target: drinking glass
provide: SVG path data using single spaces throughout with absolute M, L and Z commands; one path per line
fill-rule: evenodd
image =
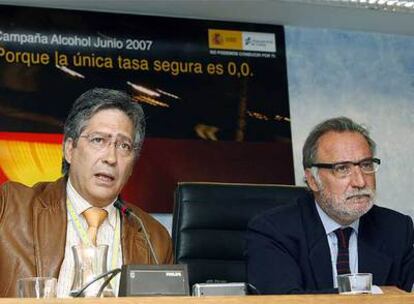
M 56 293 L 57 279 L 52 277 L 30 277 L 18 279 L 17 284 L 18 297 L 22 298 L 56 298 Z
M 372 273 L 356 273 L 354 274 L 345 274 L 337 276 L 338 290 L 340 294 L 372 294 Z

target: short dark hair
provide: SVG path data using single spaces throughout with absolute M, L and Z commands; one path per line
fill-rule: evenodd
M 331 131 L 340 133 L 345 132 L 355 132 L 360 134 L 366 139 L 372 153 L 374 156 L 376 148 L 376 144 L 373 139 L 369 135 L 369 131 L 363 126 L 346 117 L 338 117 L 330 119 L 324 121 L 315 126 L 308 136 L 303 147 L 302 154 L 303 157 L 302 162 L 304 169 L 309 168 L 317 161 L 317 152 L 319 139 L 325 134 Z
M 124 92 L 116 90 L 103 88 L 94 88 L 83 93 L 74 103 L 68 115 L 64 125 L 63 151 L 66 142 L 69 138 L 73 140 L 74 145 L 76 145 L 78 138 L 86 127 L 89 120 L 98 112 L 107 109 L 117 109 L 123 112 L 130 118 L 135 130 L 133 141 L 135 146 L 137 147 L 135 156 L 137 156 L 142 145 L 145 135 L 145 119 L 143 110 L 141 106 L 133 100 L 131 96 Z M 62 166 L 62 174 L 67 175 L 69 171 L 70 165 L 65 159 L 64 153 L 63 155 Z

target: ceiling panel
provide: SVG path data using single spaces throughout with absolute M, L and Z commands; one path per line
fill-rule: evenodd
M 18 0 L 8 1 L 0 0 L 0 4 L 8 4 L 72 9 L 102 11 L 125 13 L 153 15 L 222 20 L 272 24 L 277 24 L 312 27 L 334 28 L 410 35 L 414 35 L 414 13 L 389 9 L 385 11 L 373 7 L 372 1 L 379 2 L 375 0 L 239 0 L 110 0 L 103 0 L 99 1 L 91 0 Z M 365 7 L 357 2 L 366 2 Z

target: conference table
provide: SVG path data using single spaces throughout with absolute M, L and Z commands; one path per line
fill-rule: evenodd
M 367 295 L 339 295 L 335 294 L 323 295 L 274 295 L 252 296 L 226 296 L 186 297 L 173 297 L 169 296 L 163 297 L 136 297 L 114 298 L 87 298 L 65 299 L 44 299 L 40 300 L 36 299 L 0 298 L 0 304 L 6 303 L 15 304 L 19 303 L 28 304 L 54 303 L 71 304 L 90 304 L 94 303 L 105 304 L 181 304 L 273 304 L 326 304 L 330 303 L 365 304 L 377 303 L 386 304 L 397 304 L 414 303 L 414 294 L 407 293 L 395 287 L 381 287 L 383 294 Z
M 287 304 L 319 304 L 332 303 L 369 304 L 373 303 L 388 304 L 397 304 L 414 303 L 414 295 L 392 286 L 381 287 L 384 293 L 372 295 L 343 295 L 333 294 L 311 295 L 276 295 L 250 296 L 220 296 L 198 297 L 166 297 L 136 297 L 114 298 L 87 298 L 65 299 L 30 299 L 8 298 L 0 298 L 0 304 L 6 303 L 15 304 L 19 303 L 34 304 L 52 303 L 73 304 L 92 304 L 96 303 L 103 304 L 194 304 Z

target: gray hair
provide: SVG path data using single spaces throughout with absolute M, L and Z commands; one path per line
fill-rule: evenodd
M 131 96 L 124 92 L 110 89 L 100 88 L 94 88 L 83 93 L 74 103 L 68 115 L 64 125 L 63 150 L 65 144 L 68 139 L 72 139 L 75 146 L 79 137 L 86 127 L 89 121 L 94 115 L 100 111 L 108 109 L 116 109 L 121 111 L 129 117 L 134 127 L 135 131 L 133 139 L 134 145 L 137 149 L 135 151 L 135 157 L 138 155 L 144 139 L 145 133 L 145 119 L 143 110 L 140 104 L 134 102 Z M 62 168 L 62 173 L 66 176 L 69 171 L 70 165 L 65 159 L 64 154 L 63 153 Z
M 303 157 L 302 162 L 304 169 L 311 168 L 313 163 L 317 162 L 317 157 L 318 143 L 320 138 L 325 134 L 331 131 L 340 133 L 345 132 L 355 132 L 361 134 L 366 140 L 373 155 L 375 154 L 376 144 L 373 139 L 369 135 L 369 131 L 363 126 L 346 117 L 338 117 L 336 118 L 328 119 L 315 126 L 308 136 L 303 147 L 302 152 Z

